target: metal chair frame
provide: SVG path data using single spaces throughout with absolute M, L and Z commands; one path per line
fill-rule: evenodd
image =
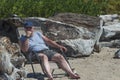
M 35 53 L 34 52 L 29 52 L 29 55 L 28 56 L 24 55 L 26 57 L 27 61 L 26 61 L 24 67 L 27 63 L 30 63 L 32 68 L 32 71 L 33 71 L 34 75 L 35 76 L 35 69 L 34 69 L 33 63 L 34 61 L 32 61 L 32 55 L 33 55 L 33 53 L 35 54 L 36 57 L 38 62 L 37 63 L 39 63 L 42 69 L 43 73 L 45 74 L 45 72 L 44 69 L 43 69 L 40 58 L 38 57 L 38 55 Z M 66 55 L 64 53 L 62 50 L 61 53 L 64 56 L 65 59 L 68 63 L 70 67 L 73 70 L 70 65 L 69 61 L 68 61 L 68 59 L 67 59 Z M 23 35 L 20 35 L 20 33 L 19 30 L 24 30 L 20 28 L 20 29 L 17 29 L 18 38 Z M 51 72 L 53 76 L 53 73 L 54 73 L 55 69 L 52 70 L 52 72 Z M 60 69 L 59 65 L 57 65 L 57 69 Z M 49 61 L 50 63 L 56 63 L 52 61 Z M 36 30 L 39 30 L 39 29 L 36 29 Z M 22 53 L 25 54 L 25 53 Z M 23 33 L 22 33 L 23 34 Z

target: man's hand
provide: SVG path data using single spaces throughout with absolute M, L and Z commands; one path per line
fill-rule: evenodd
M 26 37 L 30 37 L 32 33 L 31 31 L 27 31 L 26 33 Z
M 66 53 L 67 49 L 67 48 L 63 46 L 60 46 L 60 49 L 61 51 L 65 51 Z

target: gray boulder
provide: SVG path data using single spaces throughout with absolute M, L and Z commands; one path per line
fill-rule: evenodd
M 75 14 L 71 13 L 69 14 L 65 13 L 67 14 L 59 14 L 58 16 L 50 18 L 50 19 L 45 18 L 33 17 L 26 18 L 23 20 L 27 21 L 28 20 L 33 21 L 34 25 L 38 27 L 41 27 L 41 29 L 44 35 L 48 36 L 50 39 L 54 40 L 60 44 L 61 44 L 67 47 L 68 48 L 67 55 L 68 56 L 76 57 L 83 56 L 88 56 L 96 49 L 94 48 L 98 49 L 95 51 L 99 51 L 100 47 L 99 49 L 99 39 L 101 35 L 102 30 L 100 24 L 100 19 L 101 18 L 88 16 L 86 15 Z M 60 16 L 62 15 L 62 17 Z
M 100 41 L 110 41 L 118 39 L 120 39 L 120 35 L 119 37 L 120 33 L 120 23 L 116 23 L 116 24 L 105 26 L 103 26 L 103 31 L 102 35 L 100 39 Z
M 103 28 L 103 32 L 100 39 L 100 43 L 102 47 L 113 47 L 115 48 L 118 47 L 116 48 L 120 47 L 120 42 L 119 44 L 120 40 L 120 35 L 119 37 L 120 33 L 120 26 L 119 15 L 115 14 L 111 15 L 100 15 L 101 19 L 104 21 L 104 24 L 102 28 Z
M 103 30 L 102 27 L 103 24 L 102 21 L 100 23 L 100 18 L 98 17 L 96 17 L 84 15 L 72 13 L 61 13 L 49 18 L 32 17 L 24 18 L 21 21 L 19 17 L 10 19 L 6 20 L 3 20 L 2 22 L 1 29 L 2 33 L 0 34 L 5 34 L 5 36 L 9 37 L 11 41 L 17 43 L 18 41 L 18 33 L 16 33 L 17 29 L 17 27 L 20 27 L 20 24 L 25 21 L 29 20 L 33 22 L 36 29 L 43 32 L 43 34 L 60 44 L 61 44 L 67 47 L 68 49 L 67 53 L 66 51 L 67 56 L 76 57 L 83 56 L 87 56 L 91 55 L 93 51 L 98 51 L 99 53 L 100 49 L 99 40 Z M 13 38 L 13 34 L 15 35 Z M 57 50 L 58 52 L 58 49 L 54 49 Z M 51 48 L 53 49 L 52 46 Z M 7 26 L 6 24 L 7 22 Z M 21 26 L 23 26 L 22 24 Z M 9 32 L 9 36 L 8 34 Z M 5 26 L 7 27 L 4 27 Z

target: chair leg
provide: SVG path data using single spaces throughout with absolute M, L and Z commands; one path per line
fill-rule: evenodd
M 55 70 L 56 69 L 52 69 L 51 75 L 52 74 L 53 76 L 53 74 Z
M 34 77 L 36 77 L 34 68 L 31 57 L 29 57 L 29 60 L 33 71 Z
M 36 77 L 35 72 L 32 62 L 31 64 L 34 75 L 35 78 L 35 75 Z
M 27 61 L 25 61 L 23 65 L 25 67 L 27 63 Z

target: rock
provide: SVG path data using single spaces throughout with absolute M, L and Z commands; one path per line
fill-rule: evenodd
M 3 45 L 0 45 L 0 72 L 10 74 L 12 73 L 14 67 L 10 61 L 10 57 L 8 56 L 10 56 Z
M 120 39 L 120 35 L 119 37 L 120 33 L 120 23 L 118 23 L 111 25 L 107 26 L 103 26 L 103 32 L 101 36 L 100 41 L 109 41 L 117 39 Z
M 107 15 L 100 15 L 100 17 L 104 22 L 104 24 L 102 28 L 103 28 L 103 32 L 100 38 L 100 42 L 101 46 L 108 47 L 112 47 L 113 49 L 113 47 L 115 48 L 118 47 L 116 48 L 120 47 L 120 43 L 119 45 L 120 39 L 120 35 L 119 37 L 120 33 L 120 24 L 119 17 L 120 19 L 119 15 L 115 14 L 109 15 L 111 14 Z
M 16 68 L 21 68 L 22 66 L 23 63 L 24 65 L 25 59 L 25 58 L 22 54 L 20 48 L 20 46 L 16 43 L 12 43 L 8 37 L 1 37 L 0 40 L 1 44 L 5 46 L 6 49 L 10 54 L 9 53 L 11 62 Z
M 18 43 L 18 38 L 19 34 L 17 32 L 17 27 L 23 26 L 21 25 L 24 23 L 22 23 L 20 18 L 10 18 L 6 19 L 0 20 L 0 36 L 5 36 L 9 38 L 11 42 Z
M 117 14 L 110 14 L 106 15 L 102 15 L 98 16 L 104 21 L 104 26 L 112 25 L 118 23 L 119 21 L 119 15 Z
M 41 27 L 41 29 L 44 35 L 48 36 L 50 39 L 54 40 L 59 43 L 67 47 L 68 48 L 68 52 L 65 54 L 69 54 L 67 56 L 77 57 L 80 56 L 89 56 L 93 52 L 95 47 L 93 46 L 97 43 L 99 47 L 99 42 L 98 42 L 101 35 L 100 29 L 101 31 L 102 29 L 100 27 L 100 19 L 96 17 L 86 16 L 87 15 L 72 14 L 68 14 L 66 13 L 61 16 L 56 18 L 56 17 L 51 18 L 49 19 L 45 18 L 31 17 L 23 19 L 26 21 L 29 20 L 33 22 L 35 26 L 40 27 Z M 100 48 L 95 48 L 98 49 Z M 95 50 L 98 51 L 100 50 Z
M 0 71 L 1 75 L 0 73 L 0 78 L 5 79 L 3 78 L 8 78 L 4 80 L 15 80 L 19 79 L 19 80 L 23 78 L 25 78 L 27 72 L 24 70 L 22 70 L 22 66 L 21 66 L 23 62 L 24 64 L 25 60 L 24 56 L 20 55 L 19 51 L 20 49 L 20 48 L 15 46 L 14 44 L 13 46 L 9 38 L 5 37 L 1 37 L 0 40 Z M 15 64 L 13 63 L 12 62 L 12 61 L 16 63 Z M 22 74 L 19 74 L 20 73 Z M 23 74 L 25 75 L 22 75 Z
M 95 17 L 81 14 L 71 13 L 60 13 L 58 14 L 57 14 L 49 18 L 50 19 L 54 20 L 55 21 L 59 21 L 65 23 L 74 25 L 80 27 L 78 26 L 83 27 L 87 27 L 88 29 L 92 27 L 95 27 L 100 25 L 99 22 L 100 22 L 100 18 Z
M 105 47 L 116 48 L 120 48 L 120 39 L 115 39 L 117 40 L 108 41 L 104 41 L 100 42 L 101 47 Z
M 114 55 L 114 58 L 116 58 L 120 59 L 120 49 L 116 51 Z
M 32 17 L 25 18 L 21 19 L 24 20 L 21 22 L 28 21 L 26 20 L 32 21 L 35 27 L 39 27 L 43 33 L 45 35 L 51 39 L 54 40 L 59 43 L 67 47 L 68 48 L 68 52 L 66 52 L 66 53 L 70 54 L 66 56 L 71 56 L 71 57 L 75 56 L 77 57 L 82 56 L 86 56 L 90 55 L 93 51 L 100 51 L 99 42 L 99 41 L 102 31 L 100 20 L 100 18 L 98 17 L 96 17 L 84 15 L 72 13 L 61 13 L 59 14 L 54 16 L 48 19 L 49 18 Z M 8 36 L 12 41 L 13 42 L 17 42 L 18 40 L 17 41 L 18 36 L 19 36 L 17 32 L 12 32 L 14 33 L 9 33 L 10 36 Z M 13 24 L 15 28 L 13 29 L 17 30 L 18 25 L 14 23 L 12 19 L 7 19 L 9 20 L 4 20 L 10 23 L 6 26 L 11 27 L 13 26 L 9 26 L 9 25 Z M 17 24 L 17 22 L 20 22 L 21 24 L 20 20 L 15 18 Z M 12 35 L 14 34 L 17 36 L 13 38 Z M 2 29 L 4 30 L 4 26 Z M 79 43 L 79 45 L 76 44 Z M 68 43 L 69 40 L 69 45 Z M 75 46 L 77 47 L 72 47 Z

